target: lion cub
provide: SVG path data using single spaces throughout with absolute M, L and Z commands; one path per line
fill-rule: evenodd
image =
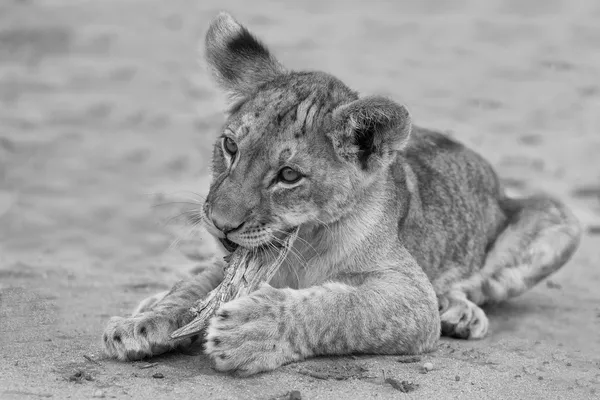
M 440 333 L 466 339 L 484 338 L 489 322 L 480 305 L 519 295 L 565 264 L 578 246 L 581 226 L 562 203 L 547 197 L 507 198 L 491 166 L 477 154 L 442 134 L 413 126 L 407 108 L 380 96 L 361 97 L 335 77 L 322 72 L 296 72 L 285 69 L 253 35 L 229 15 L 222 13 L 212 21 L 205 39 L 206 58 L 218 83 L 234 102 L 213 148 L 213 180 L 200 217 L 207 228 L 230 252 L 238 246 L 269 250 L 299 226 L 299 239 L 275 279 L 250 295 L 225 304 L 211 321 L 206 333 L 206 350 L 217 370 L 249 375 L 313 356 L 356 353 L 413 354 L 434 350 Z M 163 353 L 190 340 L 170 341 L 169 334 L 181 326 L 186 309 L 216 286 L 224 276 L 222 264 L 143 302 L 131 317 L 111 319 L 103 337 L 108 355 L 125 361 Z

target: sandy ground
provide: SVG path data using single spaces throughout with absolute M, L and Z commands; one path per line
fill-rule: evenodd
M 508 398 L 581 399 L 600 397 L 600 47 L 600 3 L 594 0 L 495 0 L 329 1 L 105 0 L 0 0 L 0 399 L 47 398 L 216 398 L 269 399 L 298 389 L 303 399 L 375 398 L 484 399 Z M 198 39 L 218 9 L 228 9 L 265 39 L 288 67 L 329 70 L 363 93 L 385 93 L 408 105 L 417 124 L 448 131 L 489 158 L 516 192 L 547 191 L 569 202 L 587 229 L 579 252 L 563 270 L 527 294 L 490 310 L 492 335 L 479 342 L 443 340 L 438 351 L 415 363 L 398 363 L 398 357 L 349 357 L 313 360 L 248 379 L 238 379 L 214 373 L 196 349 L 153 359 L 157 364 L 115 362 L 101 358 L 100 336 L 109 316 L 127 314 L 142 297 L 168 287 L 215 250 L 211 241 L 202 236 L 189 236 L 167 222 L 178 208 L 154 205 L 167 203 L 172 196 L 207 191 L 208 149 L 220 123 L 223 103 L 204 70 L 195 64 Z M 417 383 L 416 390 L 404 395 L 384 381 L 384 377 Z M 422 363 L 431 361 L 434 370 L 421 374 Z M 171 247 L 176 237 L 187 239 Z

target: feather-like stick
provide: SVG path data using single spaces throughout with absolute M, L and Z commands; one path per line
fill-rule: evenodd
M 257 289 L 261 283 L 270 281 L 273 277 L 287 256 L 298 234 L 298 228 L 284 240 L 281 248 L 275 259 L 264 251 L 253 252 L 248 249 L 239 247 L 231 254 L 223 281 L 203 299 L 189 310 L 193 320 L 170 335 L 171 339 L 178 339 L 196 335 L 204 329 L 210 319 L 223 303 L 247 295 Z

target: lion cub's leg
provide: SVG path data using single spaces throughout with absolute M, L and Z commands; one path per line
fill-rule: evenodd
M 561 203 L 553 199 L 541 196 L 517 200 L 509 200 L 508 210 L 511 215 L 508 225 L 500 234 L 488 253 L 484 266 L 478 275 L 469 280 L 458 285 L 473 302 L 480 304 L 500 302 L 512 297 L 518 296 L 561 268 L 570 258 L 578 246 L 581 235 L 581 227 L 574 215 Z
M 438 301 L 440 312 L 442 335 L 452 337 L 467 339 L 479 339 L 484 337 L 488 331 L 489 321 L 483 310 L 477 305 L 468 299 L 466 294 L 462 291 L 458 290 L 453 290 L 438 296 Z
M 532 197 L 525 199 L 507 201 L 506 210 L 510 215 L 509 223 L 500 234 L 489 251 L 483 268 L 468 279 L 453 284 L 448 292 L 438 297 L 440 304 L 443 334 L 472 339 L 483 337 L 487 330 L 487 317 L 477 305 L 500 302 L 523 293 L 560 268 L 568 261 L 579 244 L 581 229 L 578 221 L 564 205 L 557 201 L 547 197 Z
M 165 298 L 171 291 L 164 291 L 153 295 L 141 301 L 134 311 L 133 310 L 132 317 L 142 313 L 146 312 L 151 311 L 154 306 L 159 302 Z
M 249 375 L 274 369 L 284 364 L 317 355 L 338 355 L 354 353 L 395 354 L 414 354 L 430 351 L 435 348 L 439 335 L 440 326 L 435 297 L 432 286 L 424 275 L 392 273 L 354 273 L 335 281 L 303 289 L 276 289 L 266 284 L 255 292 L 224 304 L 211 320 L 207 332 L 206 352 L 212 359 L 217 370 L 235 372 L 241 375 Z
M 177 341 L 171 340 L 169 336 L 172 332 L 187 323 L 188 310 L 195 302 L 205 296 L 220 283 L 223 278 L 223 263 L 217 262 L 214 266 L 204 271 L 190 280 L 177 283 L 170 291 L 160 293 L 143 300 L 130 317 L 114 317 L 110 319 L 103 335 L 103 339 L 105 350 L 108 356 L 122 360 L 135 360 L 160 354 L 179 346 L 189 344 L 192 339 L 184 339 Z

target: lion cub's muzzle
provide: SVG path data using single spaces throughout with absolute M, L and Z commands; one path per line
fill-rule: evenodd
M 239 247 L 239 244 L 231 240 L 228 236 L 232 233 L 241 230 L 245 223 L 241 223 L 239 226 L 231 228 L 231 225 L 220 223 L 216 218 L 210 218 L 210 222 L 212 223 L 212 227 L 209 227 L 209 232 L 215 236 L 220 242 L 227 251 L 232 252 Z

